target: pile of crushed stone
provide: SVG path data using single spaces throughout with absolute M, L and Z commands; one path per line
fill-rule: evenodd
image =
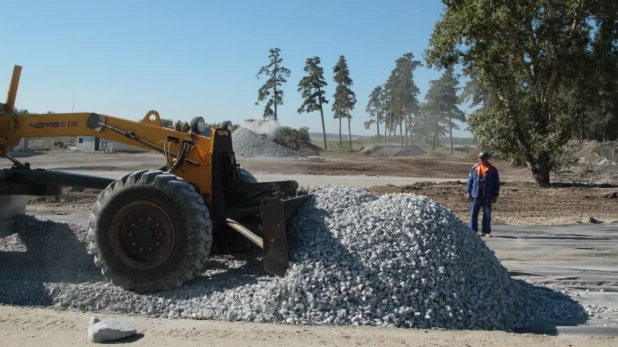
M 276 143 L 266 134 L 258 134 L 247 128 L 240 127 L 232 133 L 233 149 L 237 157 L 246 158 L 307 158 L 306 156 L 296 152 L 295 151 Z
M 578 159 L 578 163 L 583 164 L 610 165 L 615 165 L 618 160 L 618 142 L 614 141 L 610 141 L 601 143 L 595 140 L 593 140 L 578 152 L 575 154 Z
M 360 188 L 322 186 L 312 191 L 313 197 L 298 210 L 289 231 L 291 268 L 285 278 L 266 276 L 259 258 L 212 258 L 200 277 L 181 288 L 167 292 L 142 295 L 126 291 L 105 281 L 94 266 L 91 258 L 58 252 L 39 252 L 47 248 L 67 244 L 86 256 L 85 227 L 60 224 L 56 226 L 24 216 L 19 223 L 19 237 L 34 240 L 30 243 L 32 256 L 41 258 L 68 257 L 72 262 L 59 261 L 38 267 L 20 265 L 21 258 L 3 261 L 14 266 L 0 268 L 0 303 L 32 304 L 32 290 L 39 295 L 34 302 L 92 311 L 103 310 L 160 317 L 260 322 L 282 322 L 294 324 L 326 324 L 428 328 L 502 330 L 507 331 L 549 320 L 583 321 L 589 316 L 581 305 L 564 294 L 513 279 L 481 238 L 470 229 L 448 209 L 426 197 L 409 194 L 394 194 L 377 197 Z M 18 240 L 0 244 L 0 253 L 4 259 L 8 250 L 17 247 Z M 51 233 L 46 246 L 36 242 L 43 233 Z M 55 275 L 61 269 L 64 276 Z
M 577 140 L 570 140 L 564 147 L 565 151 L 564 156 L 564 161 L 568 163 L 576 163 L 582 165 L 598 165 L 603 166 L 608 165 L 615 166 L 618 161 L 618 141 L 613 141 L 599 142 L 595 140 L 581 142 Z

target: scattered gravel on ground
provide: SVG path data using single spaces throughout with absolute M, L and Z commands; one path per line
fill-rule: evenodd
M 232 137 L 233 149 L 237 157 L 246 158 L 305 158 L 307 157 L 290 149 L 276 143 L 265 134 L 258 134 L 244 127 L 240 127 L 232 133 Z
M 0 243 L 0 260 L 12 265 L 0 268 L 0 302 L 24 305 L 54 305 L 92 311 L 102 310 L 160 317 L 307 324 L 333 324 L 456 329 L 511 330 L 553 320 L 584 322 L 588 316 L 585 308 L 565 294 L 512 279 L 486 243 L 449 210 L 426 197 L 409 194 L 394 194 L 377 197 L 360 188 L 338 187 L 320 187 L 313 191 L 314 196 L 300 208 L 290 228 L 290 255 L 292 266 L 285 278 L 266 276 L 259 258 L 252 256 L 212 258 L 201 276 L 183 287 L 173 291 L 144 295 L 128 292 L 105 281 L 86 252 L 85 226 L 42 222 L 27 216 L 19 219 L 17 225 L 21 232 L 8 241 Z
M 610 319 L 603 315 L 610 314 L 618 314 L 618 308 L 613 308 L 605 306 L 599 306 L 595 304 L 584 304 L 583 307 L 587 314 L 591 317 L 595 319 Z M 559 291 L 562 293 L 571 297 L 580 297 L 582 296 L 579 291 L 569 290 L 570 289 L 566 289 Z M 588 294 L 589 290 L 587 288 L 584 294 Z M 601 289 L 600 292 L 604 292 Z

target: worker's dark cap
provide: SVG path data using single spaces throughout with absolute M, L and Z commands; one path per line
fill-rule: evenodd
M 489 158 L 490 156 L 488 152 L 483 151 L 479 153 L 479 158 Z

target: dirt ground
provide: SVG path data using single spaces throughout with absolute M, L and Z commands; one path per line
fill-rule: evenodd
M 611 223 L 618 221 L 618 178 L 613 179 L 615 167 L 573 166 L 554 174 L 554 187 L 542 189 L 535 185 L 527 169 L 498 162 L 502 182 L 501 195 L 493 210 L 493 222 L 517 225 L 544 225 L 598 222 Z M 237 161 L 255 175 L 272 173 L 291 175 L 313 176 L 328 175 L 323 177 L 341 176 L 353 183 L 359 180 L 358 175 L 367 176 L 364 181 L 369 182 L 381 176 L 442 179 L 453 181 L 439 183 L 421 182 L 410 185 L 387 185 L 381 184 L 369 187 L 370 191 L 376 194 L 407 192 L 428 196 L 450 208 L 462 218 L 467 219 L 468 205 L 464 198 L 465 180 L 473 163 L 464 160 L 432 158 L 377 158 L 353 153 L 325 154 L 319 158 L 312 158 L 305 160 L 241 159 Z M 160 155 L 148 153 L 132 154 L 99 154 L 53 152 L 21 159 L 31 163 L 32 167 L 57 170 L 90 170 L 84 172 L 95 175 L 102 170 L 126 172 L 149 168 L 159 168 L 163 163 Z M 99 191 L 72 192 L 67 190 L 62 197 L 34 197 L 28 211 L 46 211 L 89 212 Z M 599 177 L 611 177 L 595 184 Z M 330 184 L 327 179 L 320 184 Z
M 572 185 L 564 185 L 546 189 L 540 189 L 531 183 L 523 182 L 502 182 L 500 196 L 492 211 L 492 221 L 496 224 L 525 225 L 548 225 L 598 222 L 611 223 L 618 222 L 618 186 L 606 186 L 596 187 Z M 412 185 L 400 186 L 374 186 L 367 189 L 377 195 L 392 193 L 413 193 L 419 195 L 425 195 L 431 198 L 454 211 L 463 221 L 468 219 L 469 205 L 464 197 L 465 181 L 455 183 L 416 183 Z
M 132 346 L 286 346 L 478 346 L 575 346 L 615 346 L 616 340 L 610 337 L 572 338 L 561 338 L 532 334 L 511 334 L 502 332 L 482 331 L 476 332 L 468 331 L 458 332 L 434 330 L 393 329 L 389 328 L 293 326 L 277 324 L 249 323 L 189 320 L 166 320 L 137 317 L 122 317 L 137 329 L 138 335 L 123 342 Z M 20 308 L 0 305 L 0 336 L 3 346 L 76 346 L 95 345 L 87 340 L 86 328 L 91 314 L 81 312 L 34 308 Z M 97 314 L 103 318 L 118 318 L 112 315 Z
M 547 336 L 540 334 L 511 334 L 487 331 L 473 332 L 363 328 L 353 327 L 316 327 L 182 320 L 162 320 L 122 316 L 135 325 L 141 335 L 129 341 L 133 345 L 163 346 L 168 345 L 251 345 L 255 346 L 290 345 L 306 346 L 321 345 L 489 346 L 519 346 L 524 345 L 547 346 L 617 346 L 616 338 Z M 618 221 L 618 172 L 615 166 L 573 165 L 551 175 L 556 184 L 551 188 L 542 189 L 535 186 L 527 169 L 497 162 L 503 182 L 500 199 L 494 207 L 493 219 L 498 231 L 503 226 L 518 226 L 589 223 L 600 222 L 607 226 Z M 428 196 L 451 209 L 466 221 L 468 208 L 464 195 L 465 178 L 474 162 L 453 159 L 414 157 L 377 158 L 352 153 L 326 154 L 305 160 L 241 159 L 237 161 L 252 172 L 293 175 L 329 175 L 374 177 L 387 176 L 452 180 L 443 183 L 422 182 L 406 185 L 374 185 L 367 189 L 376 194 L 407 192 Z M 3 346 L 30 344 L 35 345 L 85 345 L 89 313 L 74 311 L 63 311 L 51 308 L 27 308 L 0 305 L 0 337 Z M 524 237 L 531 233 L 527 231 L 513 236 L 497 236 L 487 241 L 490 247 L 497 247 L 497 255 L 515 275 L 555 271 L 550 267 L 533 268 L 525 261 L 529 258 L 544 266 L 552 261 L 558 261 L 564 273 L 560 279 L 566 287 L 574 284 L 564 280 L 575 277 L 568 275 L 574 271 L 569 262 L 579 257 L 586 261 L 588 254 L 575 245 L 565 253 L 553 253 L 560 237 L 550 236 L 541 252 L 532 257 L 530 249 L 539 249 L 518 241 L 516 250 L 509 240 L 514 238 L 534 242 L 548 237 Z M 30 163 L 35 168 L 82 171 L 92 174 L 102 171 L 125 172 L 149 168 L 159 168 L 163 163 L 162 155 L 154 154 L 112 154 L 52 152 L 45 154 L 19 158 Z M 42 211 L 83 214 L 89 213 L 99 191 L 90 189 L 83 192 L 71 191 L 67 189 L 62 197 L 34 197 L 28 206 L 30 212 Z M 600 259 L 610 259 L 615 259 L 615 253 L 604 252 Z M 591 273 L 586 262 L 578 273 Z M 3 160 L 0 164 L 0 169 L 11 164 Z
M 522 182 L 503 182 L 501 190 L 501 195 L 497 203 L 493 206 L 492 219 L 494 224 L 525 225 L 546 225 L 584 223 L 618 223 L 618 186 L 612 187 L 595 188 L 574 186 L 568 186 L 545 189 L 539 189 L 530 183 Z M 388 185 L 374 186 L 367 189 L 377 195 L 392 193 L 411 193 L 428 196 L 452 210 L 463 220 L 468 220 L 468 204 L 464 197 L 465 181 L 439 183 L 421 182 L 403 186 Z M 49 211 L 85 213 L 89 213 L 100 191 L 93 189 L 88 189 L 83 192 L 74 192 L 67 189 L 61 197 L 35 197 L 31 198 L 27 211 Z

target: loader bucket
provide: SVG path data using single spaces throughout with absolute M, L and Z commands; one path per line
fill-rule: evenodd
M 277 198 L 268 198 L 262 200 L 262 220 L 264 260 L 264 267 L 267 272 L 280 276 L 284 276 L 289 266 L 288 259 L 287 229 L 296 211 L 305 201 L 309 199 L 310 195 L 305 195 L 285 200 Z
M 283 200 L 277 197 L 271 197 L 262 199 L 260 204 L 262 237 L 255 234 L 248 225 L 244 225 L 230 218 L 226 218 L 226 224 L 244 236 L 259 247 L 263 249 L 264 269 L 268 272 L 277 276 L 283 277 L 289 268 L 288 255 L 287 229 L 294 215 L 300 206 L 311 197 L 308 195 L 302 195 L 292 198 Z

